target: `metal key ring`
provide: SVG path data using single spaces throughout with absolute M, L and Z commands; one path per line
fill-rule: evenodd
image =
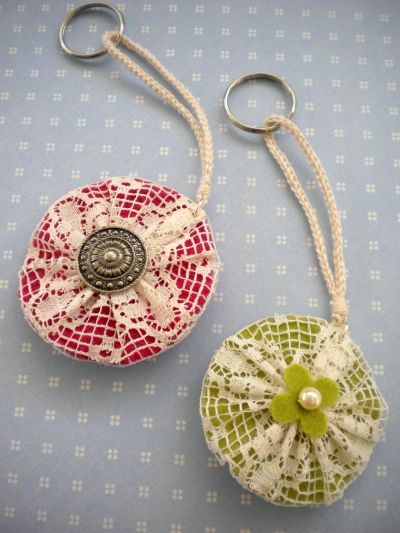
M 267 131 L 273 131 L 279 129 L 280 125 L 272 125 L 267 128 L 265 127 L 259 127 L 247 124 L 237 119 L 230 109 L 228 101 L 232 90 L 241 84 L 247 81 L 257 79 L 267 79 L 278 83 L 290 94 L 292 102 L 292 106 L 288 114 L 289 120 L 295 112 L 296 106 L 296 96 L 294 91 L 292 88 L 284 79 L 269 73 L 257 72 L 244 75 L 241 76 L 232 81 L 226 91 L 224 99 L 224 107 L 229 120 L 236 126 L 242 130 L 254 133 L 264 133 Z
M 59 41 L 62 48 L 67 54 L 77 58 L 88 59 L 99 57 L 106 54 L 107 50 L 103 47 L 92 52 L 81 52 L 71 49 L 66 43 L 64 38 L 67 27 L 78 14 L 84 11 L 95 8 L 101 8 L 112 11 L 117 16 L 119 23 L 119 30 L 115 42 L 116 45 L 120 42 L 124 29 L 124 18 L 120 10 L 116 7 L 110 4 L 101 2 L 96 2 L 92 3 L 89 3 L 79 6 L 73 10 L 65 17 L 60 26 L 59 31 Z

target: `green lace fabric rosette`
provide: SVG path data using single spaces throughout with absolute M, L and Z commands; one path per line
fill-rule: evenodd
M 227 463 L 231 473 L 243 487 L 276 504 L 295 506 L 321 504 L 329 505 L 341 497 L 345 489 L 366 467 L 374 445 L 379 439 L 386 417 L 387 408 L 362 353 L 347 334 L 338 334 L 338 328 L 319 318 L 288 315 L 266 318 L 247 327 L 227 339 L 213 357 L 204 379 L 201 397 L 201 414 L 205 436 L 210 450 L 216 454 L 222 464 Z

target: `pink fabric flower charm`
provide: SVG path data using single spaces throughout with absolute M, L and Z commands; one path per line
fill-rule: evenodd
M 188 333 L 210 300 L 218 276 L 219 262 L 211 230 L 205 211 L 194 202 L 170 188 L 138 178 L 114 178 L 74 190 L 53 204 L 44 216 L 32 236 L 27 255 L 20 273 L 20 299 L 25 316 L 34 329 L 57 349 L 78 359 L 113 365 L 129 365 L 154 356 L 180 342 Z
M 299 364 L 292 364 L 285 369 L 283 377 L 288 390 L 275 396 L 270 403 L 270 409 L 272 417 L 277 423 L 288 424 L 299 420 L 302 431 L 312 437 L 322 437 L 326 432 L 328 428 L 326 416 L 323 409 L 333 404 L 338 400 L 340 392 L 338 384 L 330 378 L 323 377 L 313 380 L 308 370 Z

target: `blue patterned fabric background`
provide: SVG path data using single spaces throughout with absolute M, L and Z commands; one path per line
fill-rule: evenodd
M 2 1 L 0 7 L 1 246 L 0 251 L 0 533 L 42 532 L 201 533 L 394 533 L 400 530 L 398 348 L 399 314 L 400 130 L 399 71 L 400 5 L 398 1 L 279 0 L 151 1 L 129 1 L 119 6 L 124 10 L 128 35 L 155 53 L 200 99 L 209 117 L 215 140 L 214 186 L 208 209 L 224 268 L 213 301 L 189 337 L 158 359 L 123 370 L 76 362 L 53 352 L 24 321 L 17 298 L 17 271 L 22 263 L 31 233 L 49 204 L 70 190 L 103 177 L 132 174 L 165 183 L 193 197 L 200 170 L 194 137 L 184 121 L 109 57 L 85 62 L 64 56 L 57 43 L 58 24 L 73 5 L 62 1 Z M 383 441 L 377 444 L 367 471 L 347 491 L 343 499 L 327 509 L 291 509 L 275 507 L 243 490 L 207 451 L 197 407 L 201 382 L 211 357 L 224 338 L 250 322 L 275 313 L 305 313 L 328 318 L 329 304 L 303 215 L 258 135 L 244 133 L 228 124 L 221 103 L 229 80 L 258 69 L 286 77 L 298 94 L 296 122 L 308 135 L 330 176 L 341 213 L 345 235 L 351 336 L 362 348 L 392 411 Z M 232 107 L 243 118 L 260 124 L 270 112 L 286 112 L 287 98 L 274 84 L 260 83 L 240 87 L 233 96 Z M 102 32 L 113 24 L 108 16 L 90 12 L 73 24 L 67 41 L 81 47 L 99 46 Z M 313 176 L 288 138 L 280 140 L 296 162 L 304 183 L 323 221 L 327 218 Z

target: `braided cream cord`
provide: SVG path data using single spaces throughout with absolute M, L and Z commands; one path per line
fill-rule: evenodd
M 124 35 L 121 36 L 119 43 L 123 45 L 143 59 L 169 83 L 183 98 L 192 109 L 194 114 L 174 96 L 171 92 L 158 82 L 148 73 L 142 69 L 139 65 L 118 49 L 114 42 L 119 34 L 116 30 L 103 34 L 103 43 L 107 51 L 125 67 L 145 83 L 158 94 L 186 119 L 193 130 L 199 146 L 202 169 L 202 177 L 197 192 L 197 198 L 203 205 L 207 203 L 210 193 L 213 162 L 213 155 L 212 136 L 205 113 L 190 91 L 170 72 L 163 66 L 153 54 Z
M 346 274 L 343 250 L 343 244 L 342 229 L 339 214 L 329 180 L 321 163 L 313 149 L 301 131 L 291 120 L 279 115 L 272 115 L 266 120 L 265 125 L 267 129 L 264 136 L 267 147 L 283 172 L 290 187 L 301 206 L 307 218 L 311 231 L 322 274 L 331 297 L 332 321 L 336 326 L 345 326 L 347 322 L 348 311 L 345 299 L 346 285 Z M 333 248 L 333 273 L 329 264 L 326 243 L 317 218 L 316 213 L 307 196 L 293 167 L 286 156 L 278 146 L 272 131 L 267 131 L 270 127 L 277 124 L 282 127 L 293 136 L 305 155 L 316 176 L 318 184 L 323 194 L 328 213 L 331 229 Z

